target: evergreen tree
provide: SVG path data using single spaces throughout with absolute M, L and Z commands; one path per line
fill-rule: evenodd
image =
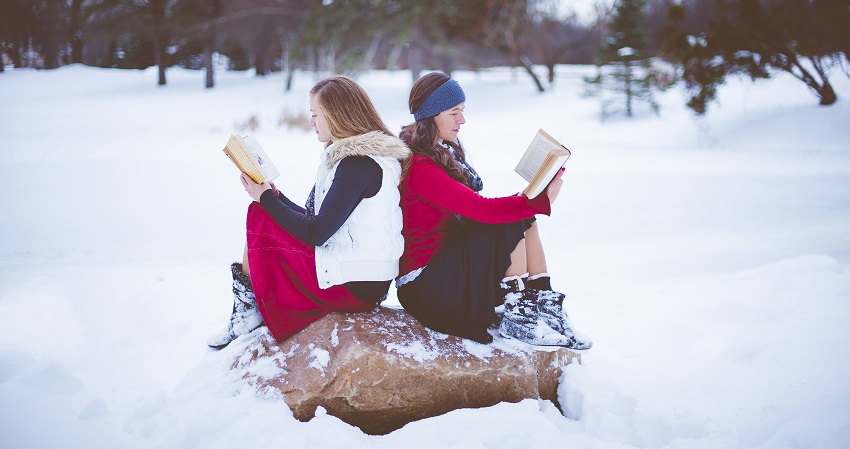
M 602 118 L 618 113 L 623 113 L 628 117 L 632 117 L 638 103 L 645 103 L 657 114 L 659 107 L 654 98 L 654 90 L 656 86 L 656 75 L 652 69 L 650 55 L 646 54 L 647 42 L 647 32 L 643 26 L 644 12 L 646 0 L 617 0 L 614 4 L 613 17 L 608 21 L 609 33 L 600 51 L 597 77 L 586 79 L 588 96 L 602 97 Z
M 84 0 L 71 0 L 69 12 L 69 22 L 70 42 L 71 56 L 70 54 L 71 63 L 83 63 L 84 34 L 82 29 L 83 15 L 82 11 Z
M 3 0 L 0 4 L 0 53 L 6 52 L 16 67 L 32 67 L 50 69 L 59 67 L 68 55 L 66 43 L 70 42 L 68 6 L 64 0 Z
M 210 88 L 214 87 L 213 53 L 217 46 L 217 28 L 215 22 L 222 14 L 222 0 L 177 0 L 172 9 L 172 19 L 176 25 L 175 37 L 180 36 L 179 48 L 174 55 L 181 66 L 193 69 L 203 68 L 206 74 L 205 81 L 205 87 Z
M 754 80 L 768 78 L 774 73 L 782 71 L 790 74 L 805 84 L 819 99 L 821 105 L 832 105 L 838 98 L 828 78 L 832 67 L 840 64 L 842 53 L 846 61 L 850 35 L 850 7 L 845 0 L 776 0 L 765 2 L 758 0 L 727 0 L 718 2 L 718 18 L 710 22 L 704 32 L 696 34 L 688 33 L 682 25 L 688 11 L 680 5 L 671 8 L 666 29 L 665 57 L 682 68 L 682 75 L 691 96 L 687 104 L 698 114 L 704 114 L 710 102 L 715 99 L 717 87 L 731 74 L 743 74 Z
M 166 84 L 165 70 L 170 64 L 168 50 L 171 40 L 174 24 L 171 18 L 171 10 L 175 0 L 139 0 L 127 2 L 116 0 L 90 0 L 84 7 L 84 13 L 87 18 L 87 31 L 92 37 L 110 42 L 119 41 L 135 43 L 151 42 L 153 53 L 153 63 L 158 66 L 158 85 Z
M 28 2 L 24 0 L 9 0 L 0 2 L 0 53 L 6 53 L 11 60 L 14 67 L 22 67 L 25 65 L 23 55 L 26 49 L 31 36 L 34 23 L 32 11 Z
M 451 74 L 455 58 L 460 56 L 456 50 L 459 43 L 472 41 L 480 29 L 484 19 L 484 0 L 427 0 L 412 2 L 408 0 L 382 0 L 383 10 L 380 20 L 382 24 L 381 28 L 391 47 L 407 49 L 407 66 L 411 71 L 413 82 L 419 78 L 422 69 L 426 68 L 426 56 L 439 59 L 441 68 L 446 74 Z

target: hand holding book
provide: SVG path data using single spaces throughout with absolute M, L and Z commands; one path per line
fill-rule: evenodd
M 562 186 L 563 185 L 562 176 L 564 172 L 565 168 L 560 168 L 552 179 L 547 185 L 543 192 L 549 197 L 550 204 L 554 203 L 554 202 L 558 196 Z
M 258 202 L 259 202 L 262 195 L 266 190 L 276 190 L 274 183 L 269 181 L 265 181 L 262 183 L 258 184 L 248 175 L 243 172 L 240 176 L 241 182 L 245 190 L 251 198 Z
M 280 173 L 257 140 L 251 136 L 242 137 L 238 135 L 231 135 L 223 150 L 242 173 L 248 175 L 255 183 L 260 184 L 278 177 Z
M 521 192 L 531 200 L 544 191 L 551 181 L 556 178 L 560 182 L 559 172 L 571 154 L 569 150 L 540 128 L 514 170 L 530 184 Z

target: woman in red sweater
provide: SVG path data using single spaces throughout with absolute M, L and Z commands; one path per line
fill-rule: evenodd
M 499 335 L 535 345 L 561 346 L 579 350 L 591 348 L 591 341 L 574 330 L 562 307 L 564 295 L 551 290 L 543 247 L 534 217 L 538 214 L 549 215 L 551 204 L 557 197 L 562 184 L 560 172 L 542 194 L 531 200 L 521 194 L 506 197 L 486 198 L 477 193 L 484 187 L 481 179 L 468 163 L 457 136 L 464 119 L 465 94 L 458 83 L 443 73 L 430 73 L 417 80 L 410 93 L 409 107 L 416 121 L 402 128 L 400 137 L 412 151 L 410 165 L 400 187 L 404 226 L 405 249 L 400 261 L 400 274 L 396 281 L 400 304 L 425 326 L 438 331 L 485 343 L 492 342 L 492 337 L 488 330 L 497 320 L 496 308 L 504 303 L 504 316 L 499 327 Z

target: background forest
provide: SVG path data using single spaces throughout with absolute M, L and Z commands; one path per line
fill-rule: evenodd
M 424 70 L 475 70 L 496 66 L 511 66 L 522 70 L 541 93 L 555 82 L 555 64 L 598 64 L 598 75 L 587 79 L 587 95 L 601 97 L 603 116 L 622 112 L 631 117 L 635 108 L 646 106 L 657 111 L 653 93 L 683 81 L 689 93 L 688 106 L 698 114 L 704 114 L 728 74 L 741 74 L 757 80 L 779 72 L 789 72 L 810 89 L 820 104 L 829 105 L 838 100 L 829 76 L 847 76 L 850 47 L 850 3 L 846 0 L 601 0 L 568 1 L 564 0 L 4 0 L 0 5 L 0 72 L 7 67 L 55 68 L 74 63 L 106 68 L 139 69 L 158 66 L 156 83 L 167 85 L 167 68 L 174 66 L 205 71 L 206 88 L 214 87 L 216 70 L 254 71 L 258 77 L 279 71 L 287 73 L 287 90 L 295 70 L 314 72 L 316 76 L 339 73 L 355 76 L 370 69 L 410 70 L 413 80 Z

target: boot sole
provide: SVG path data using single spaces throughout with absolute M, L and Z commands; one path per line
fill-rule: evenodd
M 567 343 L 543 342 L 536 341 L 534 332 L 526 327 L 505 318 L 500 325 L 499 334 L 503 337 L 522 342 L 531 346 L 550 347 L 562 347 L 570 349 Z M 516 335 L 525 336 L 525 339 L 515 336 Z M 558 335 L 565 338 L 564 336 L 552 330 L 554 332 Z M 503 327 L 505 328 L 505 332 L 503 333 Z
M 235 337 L 226 343 L 225 343 L 221 345 L 213 345 L 207 344 L 207 346 L 211 348 L 216 350 L 220 350 L 226 347 L 231 343 L 241 336 L 246 335 L 248 335 L 261 327 L 262 327 L 266 324 L 262 321 L 258 326 L 251 330 L 241 335 Z

